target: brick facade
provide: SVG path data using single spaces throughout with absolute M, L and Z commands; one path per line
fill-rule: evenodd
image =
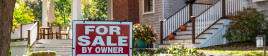
M 136 12 L 139 10 L 138 1 L 139 0 L 113 0 L 112 4 L 114 5 L 112 5 L 113 9 L 113 20 L 122 21 L 126 21 L 124 20 L 128 21 L 132 21 L 134 23 L 138 23 L 139 21 L 139 12 Z M 110 10 L 112 9 L 107 9 Z M 110 16 L 112 15 L 107 15 Z

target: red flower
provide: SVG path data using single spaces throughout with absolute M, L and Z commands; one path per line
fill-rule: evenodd
M 160 37 L 158 36 L 160 35 L 156 34 L 157 37 Z

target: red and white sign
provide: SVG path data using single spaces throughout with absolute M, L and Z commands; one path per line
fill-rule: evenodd
M 72 27 L 73 29 L 72 33 L 73 31 L 72 37 L 73 35 L 73 56 L 132 56 L 132 22 L 118 22 L 100 21 L 73 21 Z

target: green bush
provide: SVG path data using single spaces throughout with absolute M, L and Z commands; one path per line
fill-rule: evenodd
M 257 35 L 264 34 L 268 33 L 267 32 L 267 29 L 266 30 L 265 27 L 267 28 L 268 27 L 267 21 L 266 21 L 263 19 L 267 17 L 262 13 L 266 11 L 260 11 L 260 12 L 258 11 L 254 8 L 245 8 L 241 11 L 236 12 L 239 14 L 231 14 L 226 17 L 234 21 L 230 22 L 230 25 L 224 36 L 230 41 L 234 41 L 232 40 L 239 41 L 245 41 L 249 40 L 249 39 L 254 41 Z

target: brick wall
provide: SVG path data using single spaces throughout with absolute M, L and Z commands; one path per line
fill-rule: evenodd
M 113 0 L 113 20 L 124 21 L 124 20 L 128 21 L 132 21 L 134 23 L 138 23 L 139 21 L 139 17 L 138 8 L 139 10 L 138 4 L 138 0 Z

